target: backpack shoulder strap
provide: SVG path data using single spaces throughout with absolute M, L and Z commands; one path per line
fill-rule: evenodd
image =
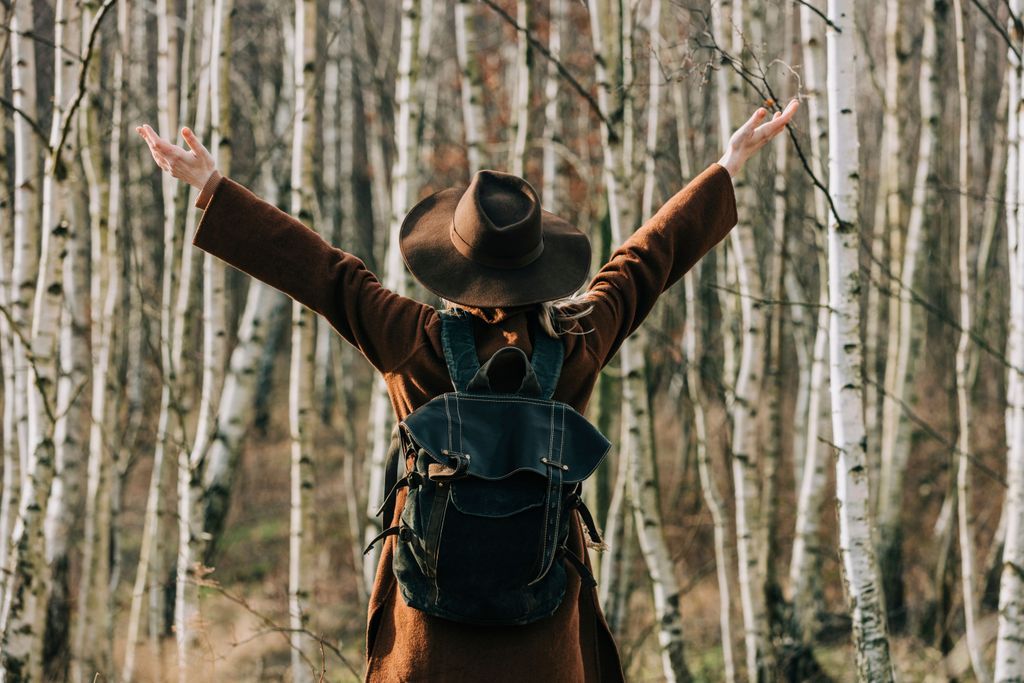
M 550 336 L 541 328 L 536 315 L 531 315 L 529 319 L 533 340 L 533 348 L 530 361 L 541 387 L 541 398 L 550 399 L 554 393 L 561 371 L 564 353 L 564 346 L 562 338 L 554 338 Z
M 442 321 L 442 343 L 448 370 L 456 391 L 466 391 L 470 381 L 480 368 L 472 324 L 469 313 L 457 309 L 448 311 L 437 311 Z

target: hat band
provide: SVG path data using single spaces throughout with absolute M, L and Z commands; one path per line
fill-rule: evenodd
M 544 248 L 543 237 L 533 250 L 516 258 L 498 258 L 479 252 L 459 234 L 455 226 L 453 217 L 450 232 L 450 238 L 457 251 L 468 259 L 485 266 L 501 269 L 516 269 L 524 267 L 539 258 Z

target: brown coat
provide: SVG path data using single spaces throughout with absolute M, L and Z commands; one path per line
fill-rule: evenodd
M 195 204 L 205 209 L 194 236 L 193 244 L 292 297 L 326 318 L 342 337 L 356 346 L 384 377 L 395 413 L 400 420 L 438 394 L 453 390 L 441 348 L 440 319 L 434 308 L 385 289 L 359 258 L 325 242 L 316 232 L 231 179 L 215 173 Z M 490 627 L 469 626 L 434 618 L 408 606 L 400 599 L 391 567 L 394 537 L 388 537 L 383 546 L 368 608 L 365 680 L 373 682 L 428 681 L 432 683 L 464 681 L 569 683 L 624 680 L 618 653 L 593 589 L 582 590 L 578 576 L 570 570 L 565 600 L 553 616 L 526 626 Z M 565 336 L 565 360 L 554 398 L 584 412 L 600 371 L 651 310 L 657 298 L 727 234 L 737 221 L 732 179 L 723 167 L 714 163 L 671 198 L 614 253 L 589 284 L 595 309 L 583 321 L 588 334 Z M 481 362 L 506 344 L 520 346 L 529 356 L 532 346 L 527 328 L 529 307 L 473 310 Z M 574 517 L 570 548 L 590 566 L 578 515 Z M 403 488 L 397 496 L 392 523 L 396 522 L 405 500 Z

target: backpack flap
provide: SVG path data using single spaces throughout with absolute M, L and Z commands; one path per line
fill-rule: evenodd
M 409 437 L 441 466 L 434 471 L 442 477 L 457 478 L 468 475 L 490 480 L 501 479 L 517 472 L 532 471 L 546 479 L 550 466 L 545 463 L 558 453 L 563 483 L 581 482 L 591 475 L 609 451 L 610 442 L 600 431 L 570 406 L 564 403 L 507 394 L 473 394 L 450 392 L 434 398 L 408 416 L 401 424 Z

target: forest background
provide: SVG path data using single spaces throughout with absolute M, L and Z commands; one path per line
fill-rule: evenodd
M 617 445 L 585 489 L 610 549 L 592 553 L 602 603 L 630 681 L 695 680 L 908 680 L 1006 680 L 1024 675 L 1024 217 L 1020 211 L 1024 28 L 1019 0 L 295 0 L 3 0 L 0 14 L 0 363 L 3 369 L 0 646 L 4 680 L 360 680 L 367 600 L 377 557 L 361 550 L 374 534 L 393 417 L 379 378 L 324 320 L 192 246 L 197 191 L 159 172 L 131 128 L 145 122 L 181 145 L 180 127 L 192 126 L 226 174 L 360 258 L 392 288 L 436 304 L 405 272 L 393 236 L 415 200 L 491 167 L 525 176 L 539 191 L 545 207 L 584 228 L 595 246 L 595 272 L 611 250 L 724 150 L 725 137 L 759 105 L 775 111 L 792 96 L 804 102 L 790 128 L 735 181 L 740 221 L 729 237 L 663 296 L 649 319 L 602 376 L 588 413 Z

